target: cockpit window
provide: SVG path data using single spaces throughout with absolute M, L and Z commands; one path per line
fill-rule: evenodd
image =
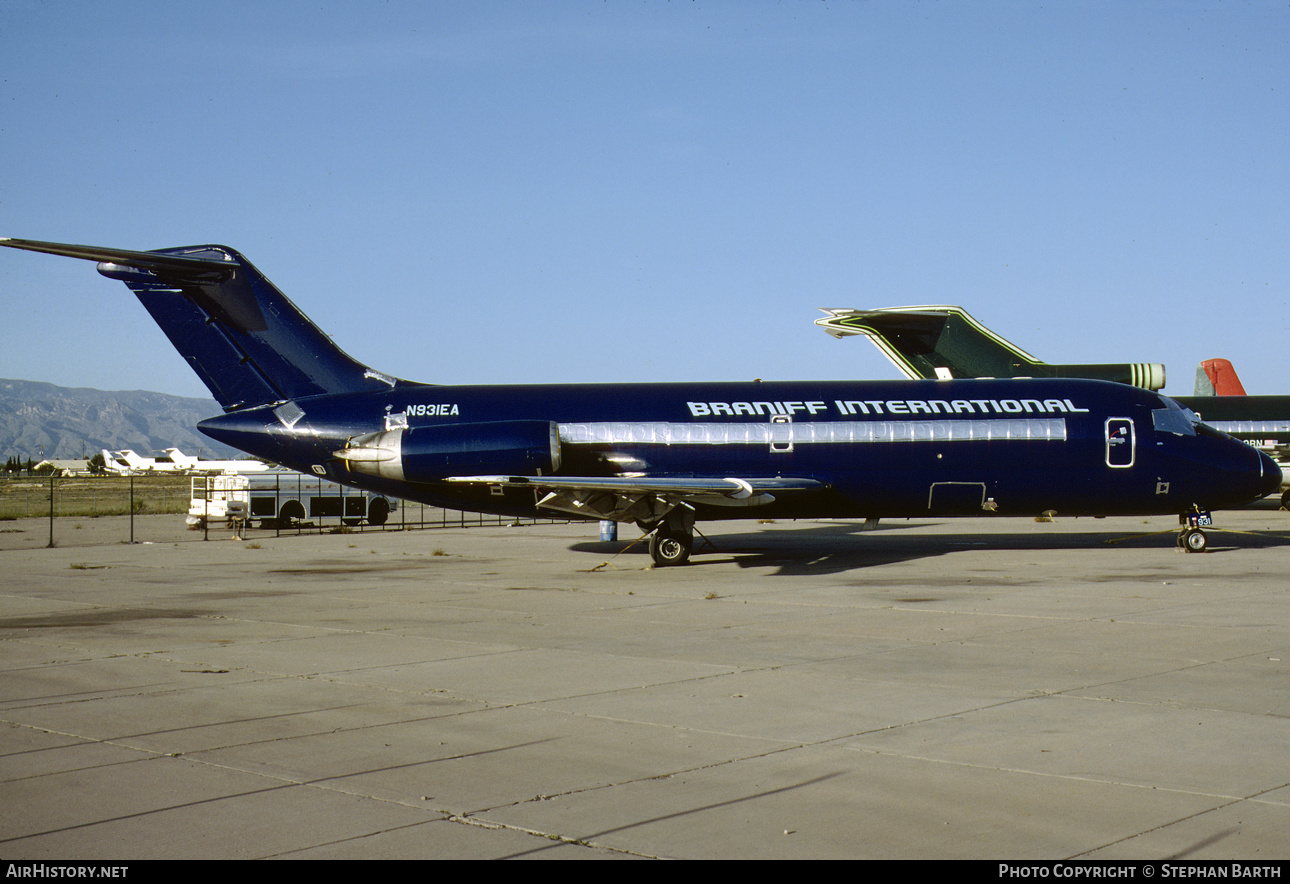
M 1153 424 L 1155 430 L 1183 436 L 1197 436 L 1197 426 L 1200 422 L 1199 417 L 1189 409 L 1184 408 L 1176 402 L 1162 397 L 1167 407 L 1152 410 Z

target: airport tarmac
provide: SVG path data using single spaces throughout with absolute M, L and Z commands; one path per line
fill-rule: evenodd
M 137 534 L 157 542 L 120 544 L 125 517 L 60 528 L 57 548 L 39 548 L 49 528 L 38 519 L 3 523 L 0 604 L 0 855 L 8 859 L 297 858 L 680 858 L 1287 859 L 1290 848 L 1290 514 L 1270 507 L 1218 514 L 1208 553 L 1179 552 L 1172 518 L 888 520 L 872 531 L 844 522 L 700 524 L 714 544 L 685 568 L 653 569 L 643 544 L 598 542 L 594 524 L 288 536 L 182 532 L 182 517 L 141 517 Z

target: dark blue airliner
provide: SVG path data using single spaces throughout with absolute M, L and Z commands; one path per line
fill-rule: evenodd
M 1145 389 L 1098 380 L 1064 379 L 586 385 L 442 386 L 407 382 L 371 369 L 347 356 L 241 255 L 228 247 L 208 245 L 143 252 L 0 238 L 0 245 L 92 260 L 101 274 L 128 285 L 226 411 L 198 425 L 205 434 L 261 458 L 371 491 L 439 506 L 521 517 L 556 511 L 590 519 L 632 522 L 651 533 L 651 554 L 659 566 L 688 561 L 696 520 L 749 518 L 864 518 L 996 514 L 1033 516 L 1048 511 L 1069 515 L 1190 514 L 1178 542 L 1188 550 L 1204 550 L 1208 510 L 1246 505 L 1278 488 L 1281 472 L 1268 456 L 1203 424 L 1175 401 Z

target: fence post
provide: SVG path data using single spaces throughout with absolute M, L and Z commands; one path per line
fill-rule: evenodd
M 49 515 L 49 537 L 48 548 L 54 548 L 55 544 L 54 537 L 54 514 L 55 504 L 54 500 L 55 488 L 55 471 L 51 469 L 50 474 L 49 497 L 50 502 Z

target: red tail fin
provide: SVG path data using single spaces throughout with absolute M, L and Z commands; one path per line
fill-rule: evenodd
M 1230 361 L 1222 358 L 1216 358 L 1203 361 L 1199 364 L 1197 391 L 1200 395 L 1235 396 L 1245 396 L 1246 392 Z M 1204 394 L 1199 390 L 1202 371 L 1211 389 Z

